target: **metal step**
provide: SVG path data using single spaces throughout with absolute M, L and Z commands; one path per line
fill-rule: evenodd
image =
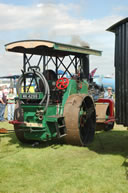
M 64 128 L 65 126 L 66 125 L 62 125 L 58 126 L 58 128 Z
M 46 116 L 49 118 L 58 118 L 56 119 L 60 118 L 64 118 L 64 116 L 60 115 L 52 115 L 50 116 Z
M 67 136 L 67 134 L 62 134 L 64 135 L 60 135 L 60 139 L 61 138 L 65 136 Z

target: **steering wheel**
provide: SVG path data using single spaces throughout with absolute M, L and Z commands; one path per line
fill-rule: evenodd
M 69 84 L 69 79 L 65 77 L 61 77 L 63 78 L 59 78 L 56 82 L 56 87 L 61 90 L 65 89 L 65 87 L 66 89 Z

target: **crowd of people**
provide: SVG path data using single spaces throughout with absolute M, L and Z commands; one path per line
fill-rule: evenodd
M 16 94 L 15 96 L 14 90 L 13 88 L 9 88 L 9 89 L 5 86 L 1 86 L 0 89 L 0 122 L 6 121 L 5 120 L 5 109 L 7 105 L 7 117 L 8 121 L 13 120 L 14 120 L 14 114 L 15 104 L 15 100 Z
M 14 88 L 9 88 L 9 89 L 5 86 L 1 86 L 0 89 L 0 122 L 5 121 L 5 109 L 7 105 L 7 117 L 8 121 L 13 120 L 14 120 L 14 116 L 15 104 L 15 100 L 16 94 L 14 92 Z M 110 87 L 108 87 L 104 94 L 104 98 L 114 99 L 113 98 L 112 88 Z

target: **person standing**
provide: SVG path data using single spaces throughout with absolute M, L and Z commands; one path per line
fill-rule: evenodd
M 10 90 L 7 96 L 7 101 L 8 115 L 8 120 L 14 120 L 14 116 L 15 104 L 15 100 L 16 94 L 15 96 L 14 89 L 12 88 L 10 88 Z
M 6 97 L 3 92 L 3 88 L 1 86 L 0 89 L 0 121 L 4 121 L 5 120 L 4 117 L 5 110 L 6 104 Z
M 113 97 L 112 88 L 110 87 L 108 87 L 106 92 L 104 94 L 104 98 L 113 99 Z

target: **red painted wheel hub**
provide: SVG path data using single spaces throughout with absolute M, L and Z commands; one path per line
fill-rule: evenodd
M 69 84 L 69 79 L 65 77 L 63 77 L 59 79 L 56 81 L 56 87 L 61 90 L 66 89 Z

